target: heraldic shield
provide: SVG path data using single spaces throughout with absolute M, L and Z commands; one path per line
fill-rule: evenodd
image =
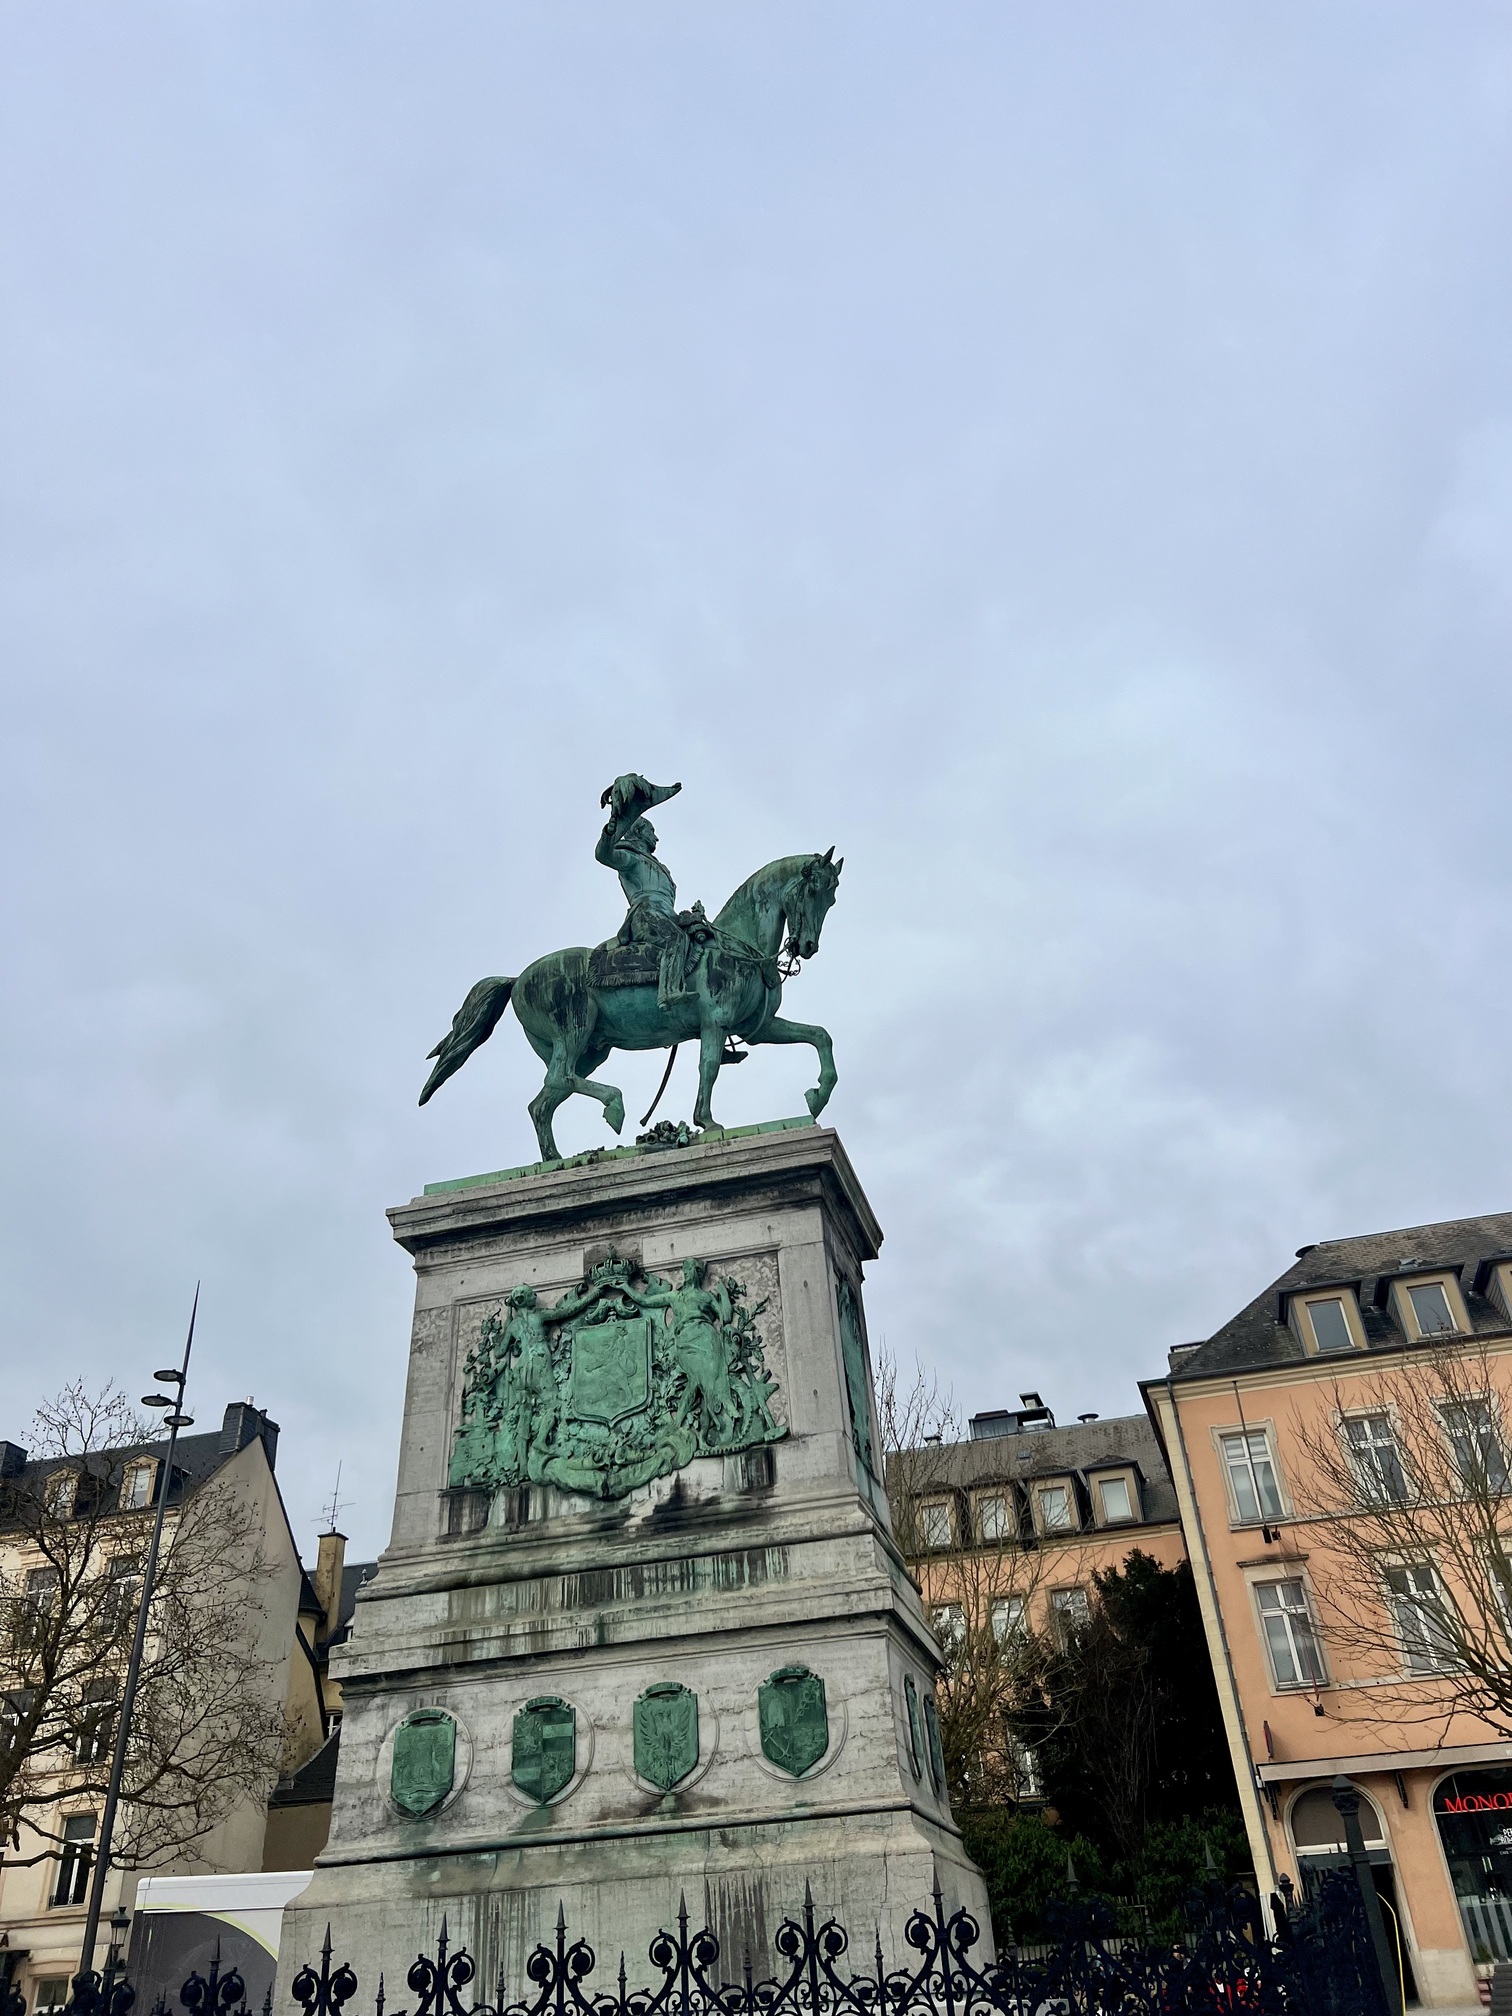
M 565 1789 L 574 1775 L 576 1739 L 575 1710 L 559 1697 L 545 1696 L 528 1701 L 515 1715 L 512 1730 L 511 1776 L 516 1787 L 543 1806 Z
M 794 1776 L 800 1776 L 818 1762 L 828 1747 L 829 1735 L 824 1681 L 800 1664 L 775 1671 L 758 1690 L 759 1721 L 762 1750 L 772 1763 Z
M 577 1419 L 610 1425 L 643 1409 L 649 1401 L 651 1386 L 651 1322 L 646 1316 L 618 1318 L 590 1325 L 581 1325 L 570 1332 L 569 1412 Z
M 391 1771 L 391 1796 L 395 1806 L 412 1817 L 422 1817 L 440 1806 L 453 1786 L 455 1763 L 456 1723 L 445 1710 L 432 1708 L 414 1711 L 400 1723 L 394 1738 Z
M 635 1768 L 638 1774 L 666 1793 L 688 1776 L 699 1760 L 698 1704 L 696 1695 L 680 1683 L 660 1683 L 649 1688 L 633 1705 L 633 1752 Z

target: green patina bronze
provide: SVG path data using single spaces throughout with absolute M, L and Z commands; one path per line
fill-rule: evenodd
M 512 1730 L 511 1777 L 516 1787 L 539 1804 L 547 1804 L 569 1785 L 576 1767 L 576 1725 L 574 1709 L 559 1697 L 541 1696 L 526 1703 L 514 1716 Z
M 679 913 L 674 881 L 656 854 L 657 837 L 644 813 L 680 790 L 680 785 L 656 786 L 634 773 L 621 776 L 602 796 L 611 814 L 596 847 L 596 858 L 617 872 L 629 909 L 617 937 L 593 948 L 575 947 L 544 956 L 513 977 L 491 976 L 472 987 L 444 1040 L 429 1055 L 437 1060 L 419 1098 L 423 1105 L 491 1034 L 510 1001 L 529 1041 L 547 1067 L 546 1083 L 529 1107 L 543 1160 L 558 1159 L 551 1118 L 563 1101 L 577 1093 L 598 1100 L 616 1134 L 626 1114 L 621 1090 L 591 1077 L 613 1050 L 656 1050 L 698 1041 L 699 1077 L 693 1125 L 713 1129 L 712 1090 L 722 1064 L 742 1059 L 734 1044 L 809 1044 L 819 1056 L 819 1081 L 805 1096 L 812 1116 L 825 1107 L 837 1080 L 830 1036 L 825 1029 L 781 1017 L 782 985 L 816 951 L 843 865 L 829 852 L 781 857 L 747 879 L 712 920 L 698 903 Z
M 619 1498 L 703 1455 L 732 1454 L 781 1438 L 787 1432 L 770 1411 L 776 1385 L 767 1372 L 756 1320 L 767 1304 L 747 1308 L 743 1285 L 731 1276 L 706 1282 L 701 1262 L 684 1260 L 680 1281 L 668 1282 L 611 1252 L 551 1307 L 543 1308 L 529 1285 L 511 1289 L 504 1308 L 484 1321 L 477 1345 L 466 1358 L 461 1413 L 448 1476 L 452 1488 L 495 1489 L 540 1482 L 605 1499 Z
M 842 1350 L 852 1436 L 860 1466 L 873 1476 L 877 1475 L 871 1425 L 870 1384 L 858 1305 L 850 1284 L 841 1278 L 837 1294 Z
M 924 1706 L 931 1778 L 937 1793 L 944 1795 L 946 1780 L 944 1754 L 935 1698 L 932 1694 L 925 1697 Z
M 394 1804 L 409 1817 L 420 1818 L 434 1811 L 444 1802 L 453 1785 L 455 1768 L 456 1725 L 452 1716 L 444 1710 L 432 1708 L 414 1711 L 401 1722 L 394 1736 L 391 1770 L 391 1796 Z
M 803 1775 L 824 1755 L 830 1741 L 824 1681 L 801 1664 L 775 1671 L 758 1690 L 758 1712 L 762 1751 L 772 1763 L 795 1777 Z
M 679 1682 L 653 1684 L 633 1705 L 633 1755 L 636 1772 L 665 1793 L 671 1790 L 694 1770 L 699 1758 L 698 1697 Z
M 912 1675 L 905 1677 L 905 1698 L 909 1746 L 909 1759 L 912 1771 L 916 1779 L 922 1779 L 924 1768 L 925 1741 L 918 1692 Z

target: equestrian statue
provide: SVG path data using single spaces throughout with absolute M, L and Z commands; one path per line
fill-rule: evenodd
M 600 799 L 610 813 L 594 854 L 617 873 L 629 908 L 617 936 L 593 948 L 573 947 L 538 958 L 517 977 L 486 977 L 470 990 L 447 1035 L 430 1054 L 436 1063 L 419 1097 L 422 1105 L 488 1039 L 510 1001 L 530 1043 L 546 1065 L 546 1081 L 529 1106 L 543 1160 L 558 1159 L 552 1121 L 558 1106 L 575 1093 L 597 1100 L 616 1134 L 624 1127 L 622 1091 L 592 1078 L 612 1050 L 676 1049 L 684 1041 L 699 1041 L 699 1075 L 694 1126 L 713 1130 L 712 1093 L 722 1063 L 744 1061 L 739 1045 L 808 1044 L 817 1052 L 820 1079 L 805 1097 L 813 1117 L 825 1109 L 837 1079 L 828 1031 L 780 1016 L 783 985 L 816 951 L 843 865 L 833 853 L 784 856 L 751 875 L 712 919 L 698 902 L 680 913 L 673 878 L 656 853 L 657 834 L 645 814 L 680 791 L 681 785 L 656 786 L 636 773 L 618 777 Z

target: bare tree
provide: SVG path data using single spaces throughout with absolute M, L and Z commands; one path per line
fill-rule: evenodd
M 1512 1362 L 1479 1340 L 1430 1343 L 1374 1366 L 1367 1395 L 1335 1386 L 1330 1413 L 1295 1421 L 1295 1439 L 1304 1459 L 1293 1489 L 1298 1511 L 1318 1524 L 1309 1540 L 1308 1576 L 1329 1650 L 1375 1684 L 1351 1690 L 1350 1715 L 1377 1723 L 1432 1723 L 1446 1731 L 1454 1715 L 1474 1715 L 1512 1737 L 1512 1463 L 1509 1459 L 1506 1408 Z
M 130 1455 L 148 1453 L 153 1433 L 117 1390 L 92 1393 L 76 1382 L 38 1410 L 26 1472 L 0 1484 L 0 1832 L 11 1862 L 36 1862 L 60 1853 L 63 1808 L 104 1795 L 127 1660 L 135 1628 L 150 1512 L 120 1509 L 120 1486 Z M 212 1477 L 169 1513 L 154 1589 L 111 1861 L 130 1868 L 190 1846 L 247 1795 L 261 1796 L 277 1773 L 287 1736 L 282 1706 L 274 1697 L 262 1591 L 273 1572 L 238 1490 Z
M 1059 1725 L 1060 1709 L 1045 1693 L 1045 1678 L 1062 1644 L 1061 1630 L 1044 1622 L 1047 1591 L 1060 1584 L 1081 1585 L 1084 1565 L 1080 1548 L 1060 1541 L 1048 1549 L 1020 1527 L 1013 1485 L 1002 1484 L 1004 1515 L 989 1532 L 976 1521 L 961 1469 L 959 1421 L 952 1400 L 917 1361 L 910 1375 L 884 1354 L 877 1366 L 878 1403 L 893 1531 L 929 1607 L 946 1664 L 935 1692 L 950 1798 L 968 1807 L 1016 1803 L 1034 1788 L 1030 1743 L 1043 1740 Z

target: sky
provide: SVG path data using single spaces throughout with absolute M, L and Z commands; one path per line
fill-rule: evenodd
M 617 928 L 620 891 L 593 856 L 603 786 L 629 768 L 684 787 L 657 820 L 681 899 L 715 904 L 766 859 L 834 843 L 847 865 L 820 947 L 785 1006 L 832 1029 L 840 1080 L 829 1110 L 887 1234 L 866 1283 L 872 1345 L 936 1371 L 964 1413 L 1039 1389 L 1058 1414 L 1131 1412 L 1172 1344 L 1208 1334 L 1265 1287 L 1304 1242 L 1508 1207 L 1512 633 L 1512 11 L 1431 4 L 778 0 L 311 5 L 0 3 L 0 1435 L 23 1441 L 35 1401 L 74 1376 L 138 1390 L 174 1355 L 203 1280 L 191 1405 L 202 1425 L 251 1396 L 283 1425 L 278 1474 L 307 1556 L 341 1465 L 340 1522 L 360 1555 L 386 1543 L 414 1280 L 383 1214 L 431 1181 L 529 1161 L 538 1067 L 513 1019 L 423 1111 L 424 1060 L 473 980 Z M 718 1086 L 725 1125 L 802 1112 L 810 1055 L 760 1052 Z M 617 1056 L 604 1069 L 639 1117 L 663 1059 Z M 599 1108 L 577 1099 L 558 1118 L 566 1152 L 610 1140 Z M 689 1116 L 694 1073 L 683 1055 L 661 1113 Z

